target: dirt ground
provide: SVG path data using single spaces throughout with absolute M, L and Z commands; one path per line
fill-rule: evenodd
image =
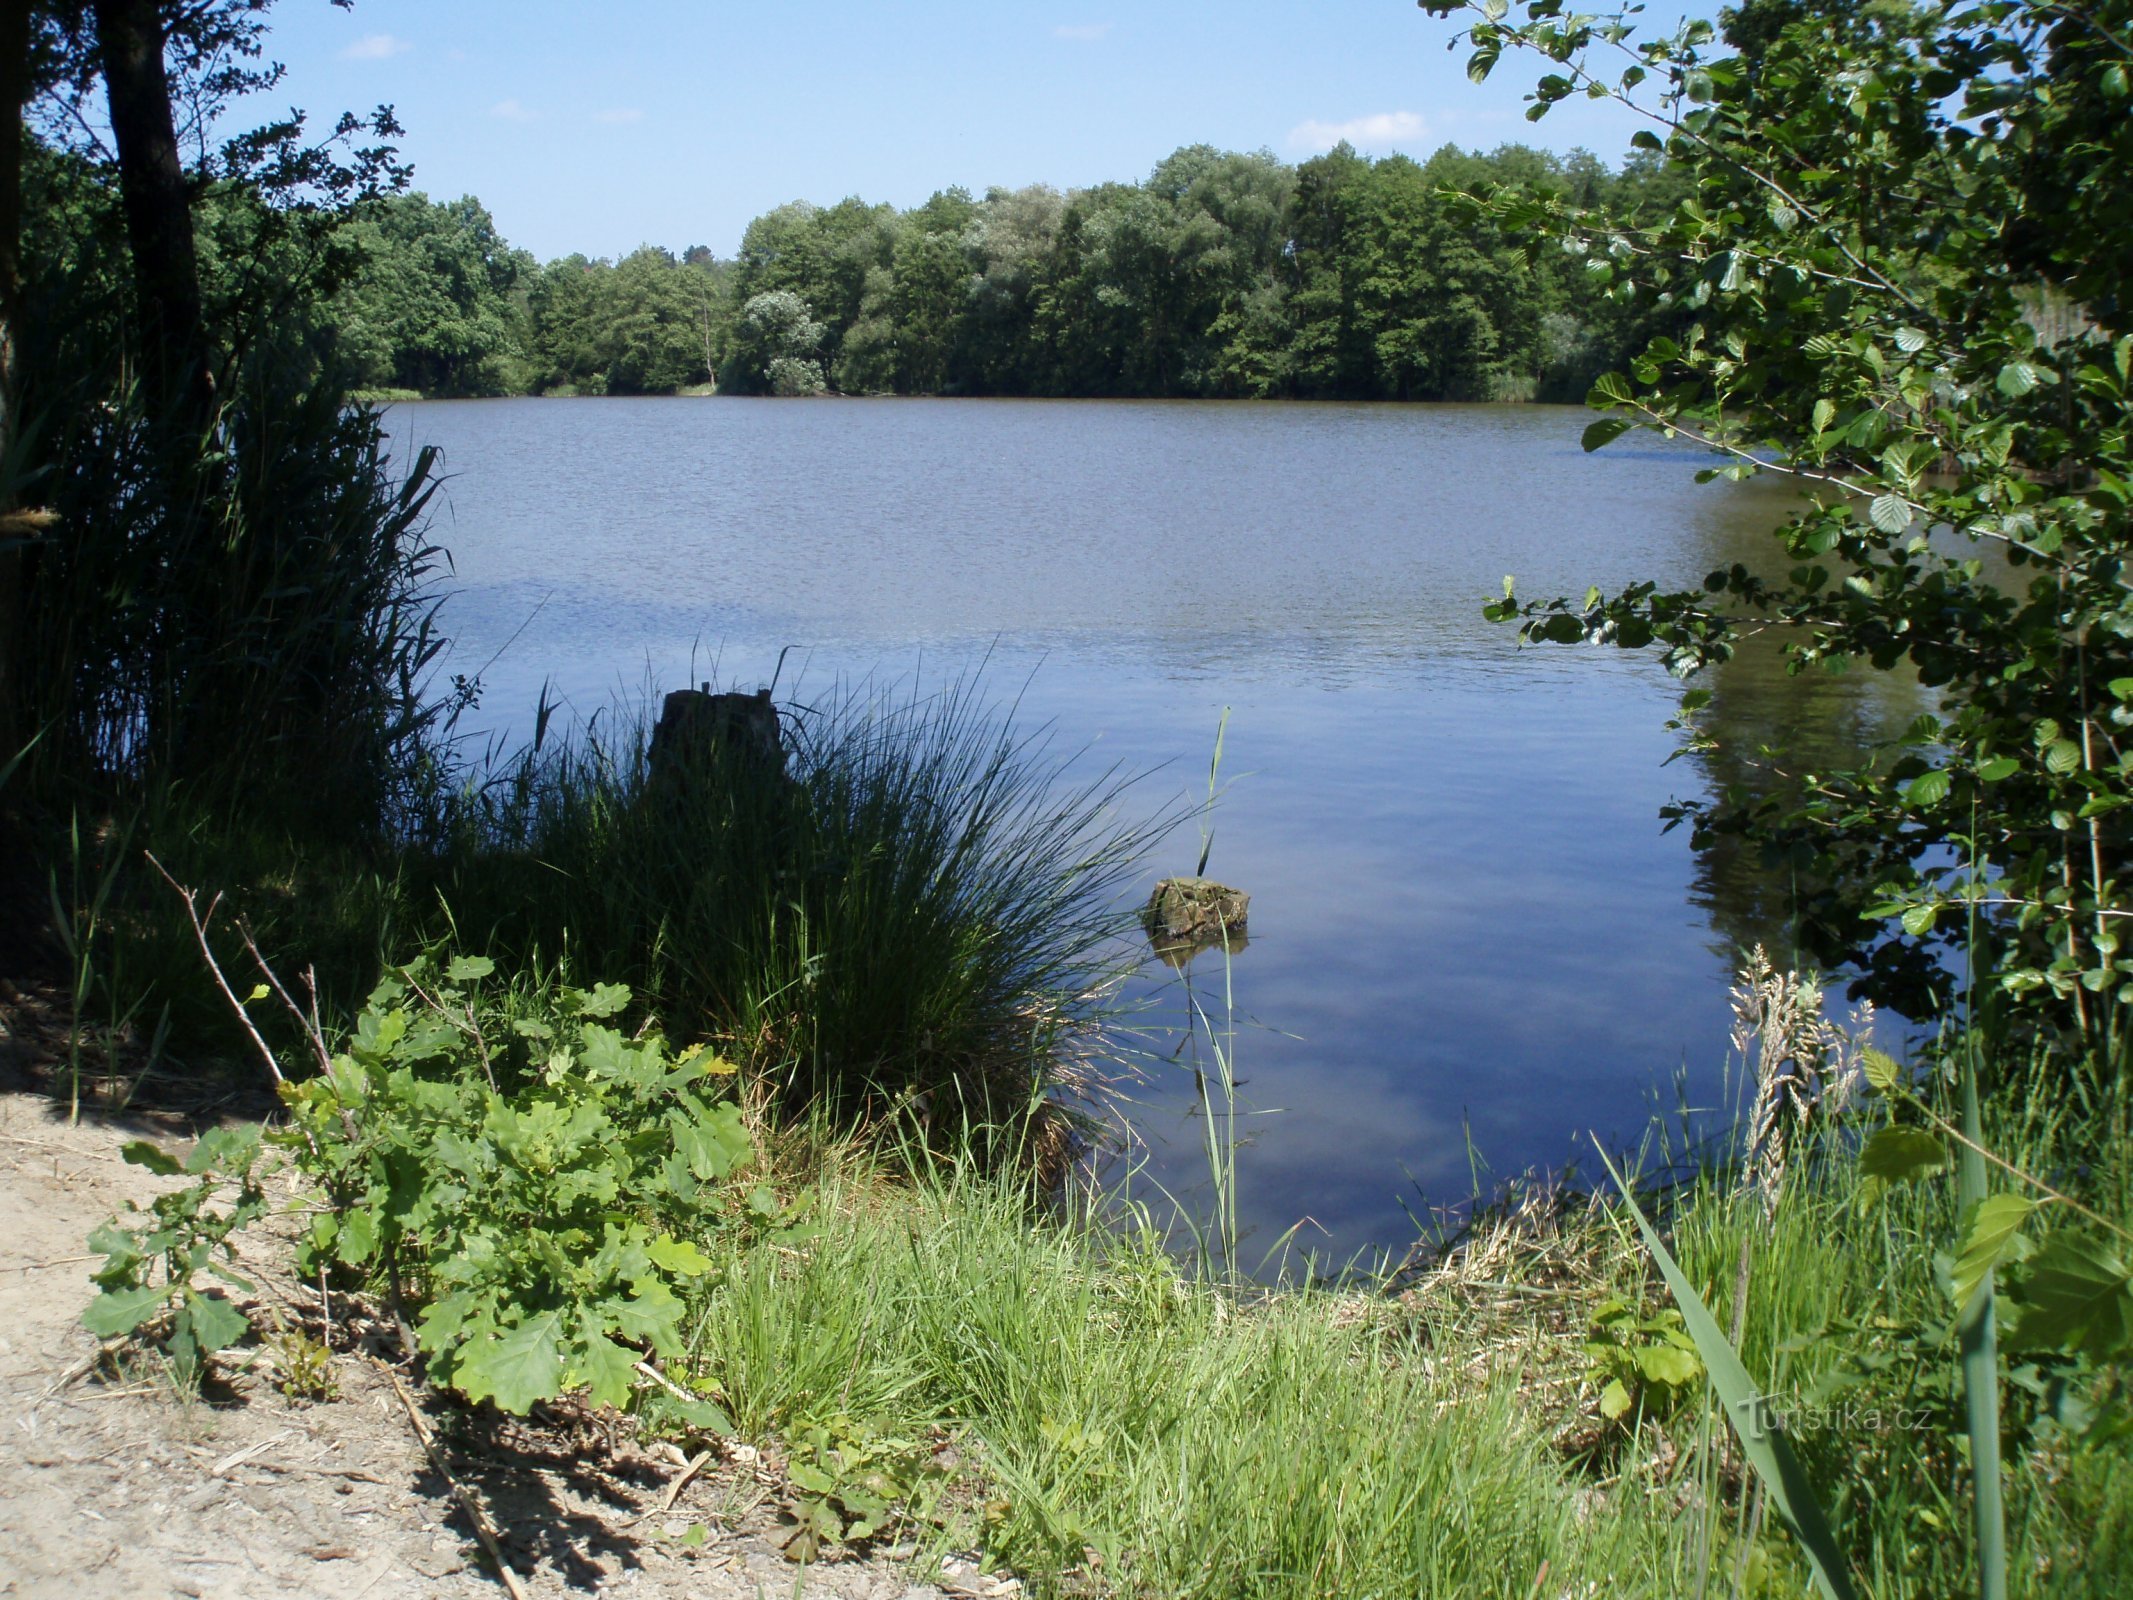
M 0 1091 L 0 1523 L 0 1595 L 76 1600 L 98 1597 L 317 1597 L 322 1600 L 505 1594 L 443 1478 L 432 1466 L 378 1354 L 337 1347 L 331 1369 L 337 1397 L 301 1404 L 282 1396 L 271 1350 L 243 1351 L 205 1398 L 181 1399 L 158 1370 L 96 1362 L 99 1345 L 78 1320 L 92 1290 L 84 1238 L 98 1222 L 152 1196 L 163 1181 L 119 1156 L 125 1140 L 146 1136 L 182 1151 L 195 1129 L 179 1117 L 146 1113 L 69 1122 L 43 1095 Z M 953 1561 L 920 1581 L 893 1556 L 796 1566 L 782 1556 L 775 1481 L 752 1450 L 729 1446 L 686 1477 L 679 1450 L 553 1428 L 479 1433 L 443 1408 L 426 1408 L 453 1476 L 484 1508 L 527 1596 L 798 1597 L 879 1600 L 1017 1596 L 1020 1586 Z M 254 1321 L 315 1316 L 316 1299 L 286 1278 L 272 1237 L 248 1242 L 241 1267 L 260 1283 Z

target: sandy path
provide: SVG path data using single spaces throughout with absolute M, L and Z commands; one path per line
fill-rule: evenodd
M 83 1240 L 94 1224 L 155 1192 L 160 1181 L 118 1157 L 124 1140 L 145 1134 L 182 1147 L 184 1126 L 67 1124 L 39 1097 L 0 1093 L 0 1552 L 0 1596 L 87 1600 L 91 1597 L 316 1597 L 320 1600 L 393 1600 L 409 1596 L 503 1596 L 443 1483 L 429 1466 L 381 1366 L 357 1352 L 335 1356 L 336 1400 L 293 1404 L 272 1383 L 273 1362 L 261 1354 L 217 1403 L 181 1402 L 153 1374 L 130 1382 L 93 1375 L 53 1388 L 98 1347 L 77 1319 L 90 1294 Z M 824 1596 L 848 1600 L 927 1600 L 940 1595 L 1012 1596 L 1017 1586 L 952 1568 L 945 1589 L 915 1583 L 887 1560 L 794 1567 L 777 1552 L 775 1507 L 744 1450 L 691 1479 L 669 1513 L 651 1515 L 678 1471 L 673 1457 L 533 1436 L 456 1451 L 452 1470 L 483 1499 L 528 1595 L 611 1593 L 648 1597 Z M 253 1242 L 244 1261 L 275 1303 L 275 1242 Z M 694 1526 L 706 1534 L 694 1549 L 680 1540 Z

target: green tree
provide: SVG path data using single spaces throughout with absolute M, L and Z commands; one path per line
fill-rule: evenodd
M 433 394 L 500 394 L 524 387 L 526 369 L 524 287 L 533 270 L 529 256 L 506 245 L 487 209 L 470 196 L 446 204 L 416 193 L 389 198 L 350 230 L 363 260 L 333 311 L 357 381 L 367 386 L 410 388 Z
M 664 393 L 707 380 L 711 375 L 705 363 L 703 291 L 699 273 L 659 247 L 645 245 L 619 261 L 604 284 L 608 300 L 604 331 L 607 349 L 606 388 L 609 393 Z
M 1994 986 L 1974 1001 L 2078 1050 L 2118 1057 L 2133 968 L 2120 954 L 2129 903 L 2125 809 L 2133 800 L 2133 603 L 2125 579 L 2133 485 L 2133 337 L 2122 296 L 2123 264 L 2133 258 L 2133 165 L 2124 161 L 2133 37 L 2128 0 L 1761 9 L 1735 50 L 1700 20 L 1646 43 L 1632 18 L 1574 17 L 1541 0 L 1513 25 L 1501 0 L 1486 0 L 1467 29 L 1477 77 L 1515 47 L 1546 58 L 1530 116 L 1575 93 L 1623 99 L 1649 119 L 1637 141 L 1691 176 L 1693 191 L 1644 224 L 1531 195 L 1480 207 L 1500 223 L 1585 253 L 1589 284 L 1633 306 L 1678 307 L 1683 322 L 1594 387 L 1590 448 L 1644 426 L 1705 442 L 1723 475 L 1789 474 L 1808 496 L 1781 536 L 1785 561 L 1774 578 L 1737 562 L 1689 593 L 1640 584 L 1611 595 L 1490 607 L 1534 639 L 1654 646 L 1683 674 L 1725 657 L 1746 634 L 1778 636 L 1798 672 L 1910 670 L 1938 699 L 1901 744 L 1869 767 L 1787 778 L 1765 764 L 1708 804 L 1682 808 L 1700 837 L 1743 836 L 1775 861 L 1811 861 L 1829 887 L 1800 923 L 1815 955 L 1857 963 L 1867 986 L 1917 1015 L 1951 1005 L 1966 948 Z
M 820 357 L 826 326 L 815 318 L 805 299 L 788 289 L 752 295 L 744 304 L 734 334 L 727 370 L 720 384 L 747 392 L 794 396 L 820 393 L 826 386 Z
M 1037 185 L 1015 190 L 991 189 L 972 218 L 967 237 L 973 269 L 960 374 L 965 388 L 980 392 L 1030 393 L 1037 389 L 1043 360 L 1034 326 L 1036 299 L 1051 270 L 1066 201 L 1056 189 Z
M 933 227 L 919 214 L 913 213 L 897 240 L 891 262 L 886 309 L 892 322 L 897 353 L 896 386 L 905 393 L 938 393 L 950 387 L 950 362 L 968 303 L 973 275 L 962 242 L 963 226 Z

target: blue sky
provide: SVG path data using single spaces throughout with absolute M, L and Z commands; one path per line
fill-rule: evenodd
M 277 99 L 305 107 L 316 120 L 390 101 L 401 116 L 418 186 L 436 197 L 478 194 L 511 240 L 545 258 L 576 250 L 612 256 L 646 242 L 733 254 L 748 219 L 791 198 L 831 202 L 851 193 L 908 207 L 940 187 L 1048 182 L 1063 188 L 1141 176 L 1178 145 L 1201 142 L 1301 159 L 1345 134 L 1361 148 L 1425 154 L 1447 141 L 1485 148 L 1510 139 L 1618 156 L 1630 125 L 1609 107 L 1568 101 L 1536 127 L 1523 121 L 1523 96 L 1539 68 L 1508 60 L 1484 88 L 1467 82 L 1463 52 L 1446 52 L 1454 27 L 1402 0 L 1134 0 L 933 0 L 739 4 L 718 0 L 361 0 L 348 12 L 318 0 L 283 0 L 271 15 L 269 54 L 291 70 Z

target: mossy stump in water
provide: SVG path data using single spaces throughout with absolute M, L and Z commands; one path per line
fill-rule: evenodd
M 1250 895 L 1200 876 L 1162 879 L 1154 889 L 1141 917 L 1152 941 L 1159 946 L 1208 944 L 1245 933 Z

